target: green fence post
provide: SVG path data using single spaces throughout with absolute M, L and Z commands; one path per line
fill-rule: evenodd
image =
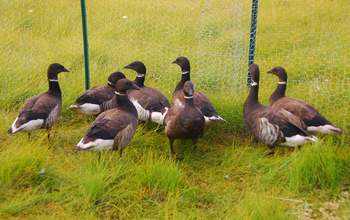
M 250 38 L 249 53 L 248 72 L 247 81 L 247 85 L 250 85 L 251 81 L 251 76 L 249 70 L 249 66 L 253 63 L 254 63 L 255 50 L 256 34 L 257 23 L 258 9 L 258 0 L 253 0 L 252 2 L 252 6 L 251 23 Z
M 85 0 L 81 0 L 82 21 L 83 36 L 84 46 L 84 54 L 85 72 L 85 84 L 86 90 L 90 88 L 89 69 L 89 65 L 88 46 L 88 39 L 87 30 L 86 13 Z

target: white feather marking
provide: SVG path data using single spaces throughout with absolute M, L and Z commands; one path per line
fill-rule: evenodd
M 284 137 L 286 138 L 286 142 L 280 144 L 280 145 L 289 147 L 293 147 L 300 146 L 307 143 L 312 141 L 316 142 L 319 140 L 314 136 L 308 136 L 294 135 L 296 136 L 288 137 Z
M 49 79 L 49 82 L 59 82 L 58 79 Z
M 72 111 L 82 115 L 85 116 L 97 115 L 98 114 L 101 112 L 100 106 L 96 104 L 86 103 L 85 104 L 79 105 L 75 104 L 71 105 L 68 109 Z
M 150 112 L 149 110 L 145 110 L 134 98 L 131 98 L 130 100 L 134 105 L 138 113 L 138 116 L 139 120 L 144 121 L 149 121 L 150 119 Z
M 58 118 L 61 111 L 61 107 L 63 107 L 59 104 L 57 104 L 55 108 L 51 111 L 49 115 L 45 121 L 44 125 L 42 126 L 45 128 L 51 128 Z
M 173 106 L 180 106 L 180 107 L 184 106 L 182 102 L 178 99 L 176 99 L 173 104 Z
M 181 73 L 183 74 L 187 74 L 191 71 L 185 71 L 183 72 Z
M 137 77 L 142 78 L 140 77 L 145 77 L 145 74 L 139 73 L 137 73 Z
M 151 121 L 155 123 L 162 124 L 163 124 L 164 118 L 167 113 L 169 109 L 168 107 L 163 108 L 165 109 L 165 112 L 164 113 L 158 112 L 152 112 L 151 115 Z
M 257 86 L 259 84 L 256 82 L 252 81 L 251 84 L 251 86 Z
M 222 118 L 219 116 L 214 116 L 208 117 L 203 115 L 205 119 L 205 125 L 208 126 L 209 126 L 216 123 L 221 122 L 225 122 L 226 124 L 226 120 Z
M 114 140 L 110 140 L 96 139 L 95 141 L 86 143 L 84 145 L 83 141 L 84 139 L 83 137 L 77 145 L 76 145 L 74 149 L 77 150 L 93 150 L 97 151 L 108 150 L 112 149 L 113 144 Z
M 332 125 L 326 124 L 328 125 L 318 126 L 308 126 L 307 128 L 307 132 L 314 133 L 314 134 L 317 133 L 325 134 L 336 133 L 342 133 L 342 129 L 339 128 Z
M 278 84 L 286 84 L 286 82 L 278 82 Z
M 114 146 L 115 150 L 118 146 L 118 151 L 120 149 L 122 150 L 126 148 L 126 147 L 132 139 L 136 130 L 137 126 L 138 125 L 134 126 L 135 125 L 131 123 L 123 129 L 116 137 L 114 141 L 114 145 L 118 145 L 117 146 Z
M 15 126 L 17 120 L 18 120 L 18 116 L 14 122 L 11 127 L 12 129 L 12 134 L 19 132 L 19 131 L 24 132 L 30 132 L 41 128 L 44 122 L 44 119 L 41 119 L 31 120 L 24 124 L 18 127 Z
M 278 137 L 280 132 L 279 127 L 269 122 L 267 118 L 263 117 L 264 118 L 260 118 L 259 129 L 260 132 L 259 137 L 266 145 L 271 146 L 278 140 Z

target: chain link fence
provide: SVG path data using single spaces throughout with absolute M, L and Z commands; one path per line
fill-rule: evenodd
M 252 1 L 225 0 L 185 1 L 156 0 L 152 1 L 106 1 L 86 0 L 90 69 L 90 86 L 105 84 L 110 73 L 118 70 L 124 72 L 128 78 L 135 79 L 136 73 L 122 68 L 136 59 L 142 61 L 147 67 L 146 84 L 160 90 L 171 100 L 172 93 L 181 76 L 180 67 L 170 63 L 180 56 L 187 56 L 191 63 L 191 80 L 195 83 L 195 88 L 205 93 L 212 101 L 220 116 L 226 119 L 231 127 L 243 127 L 242 115 L 243 103 L 248 93 L 246 85 L 247 79 L 251 10 Z M 289 75 L 287 96 L 305 99 L 317 108 L 334 123 L 341 127 L 348 126 L 350 73 L 349 32 L 349 5 L 346 1 L 334 3 L 330 1 L 287 1 L 259 1 L 255 62 L 261 66 L 261 85 L 260 99 L 263 104 L 268 105 L 268 97 L 277 85 L 277 78 L 264 73 L 276 66 L 283 66 Z M 73 72 L 59 75 L 63 99 L 63 108 L 68 107 L 85 89 L 82 28 L 80 2 L 63 0 L 50 1 L 33 1 L 5 0 L 0 3 L 1 22 L 0 41 L 1 66 L 0 71 L 1 80 L 0 85 L 1 98 L 4 102 L 2 109 L 14 111 L 29 97 L 47 90 L 46 69 L 50 63 L 59 62 Z

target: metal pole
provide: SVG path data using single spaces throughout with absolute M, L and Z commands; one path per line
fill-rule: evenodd
M 252 0 L 252 6 L 251 23 L 250 38 L 249 53 L 248 72 L 247 81 L 247 85 L 250 85 L 251 81 L 251 76 L 249 70 L 249 66 L 253 63 L 254 63 L 255 50 L 256 34 L 257 23 L 258 7 L 258 0 Z
M 85 0 L 81 0 L 81 4 L 82 20 L 83 35 L 84 47 L 84 55 L 85 73 L 85 84 L 86 90 L 90 88 L 89 69 L 89 64 L 88 45 L 88 39 L 87 30 L 86 13 Z

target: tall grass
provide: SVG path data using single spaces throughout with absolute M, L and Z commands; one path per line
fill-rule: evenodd
M 121 157 L 116 152 L 72 152 L 95 118 L 80 117 L 66 109 L 84 90 L 84 66 L 79 2 L 66 1 L 37 3 L 12 1 L 1 4 L 0 13 L 4 17 L 0 30 L 1 78 L 0 121 L 0 218 L 57 219 L 285 219 L 345 219 L 350 217 L 350 187 L 349 110 L 349 49 L 348 2 L 317 1 L 284 1 L 260 2 L 256 57 L 261 70 L 261 89 L 258 98 L 267 105 L 269 96 L 276 86 L 277 78 L 264 73 L 276 66 L 284 66 L 289 76 L 287 95 L 309 101 L 331 120 L 344 130 L 344 135 L 319 136 L 320 143 L 306 145 L 300 149 L 278 148 L 275 154 L 270 155 L 268 148 L 261 143 L 255 143 L 252 136 L 244 127 L 242 117 L 243 104 L 248 92 L 246 85 L 248 43 L 251 2 L 214 1 L 209 2 L 195 1 L 145 1 L 125 2 L 107 1 L 101 2 L 87 1 L 90 61 L 91 85 L 105 84 L 107 75 L 116 70 L 122 71 L 132 80 L 136 73 L 121 68 L 132 61 L 141 59 L 147 66 L 146 84 L 160 89 L 169 99 L 180 77 L 180 68 L 170 63 L 179 56 L 188 56 L 192 64 L 192 80 L 198 89 L 207 93 L 219 114 L 229 122 L 208 127 L 199 141 L 195 158 L 191 141 L 175 141 L 176 157 L 170 156 L 170 147 L 164 132 L 156 132 L 160 127 L 147 123 L 139 127 L 133 139 Z M 33 132 L 29 142 L 26 134 L 7 135 L 7 131 L 25 100 L 32 96 L 47 90 L 46 67 L 53 62 L 60 62 L 72 72 L 59 75 L 64 107 L 48 141 L 45 130 Z

